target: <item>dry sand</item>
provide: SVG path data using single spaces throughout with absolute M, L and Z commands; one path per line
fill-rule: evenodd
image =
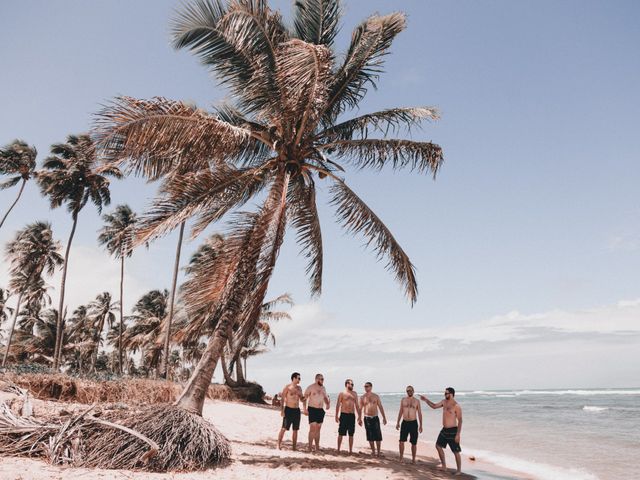
M 337 425 L 334 420 L 333 412 L 328 412 L 322 429 L 321 442 L 322 452 L 315 454 L 306 453 L 308 426 L 308 418 L 303 416 L 299 438 L 299 451 L 291 451 L 290 432 L 286 434 L 283 451 L 276 448 L 276 437 L 281 421 L 278 409 L 231 402 L 207 401 L 204 413 L 232 442 L 232 463 L 227 467 L 203 472 L 158 474 L 132 471 L 68 468 L 48 465 L 42 460 L 9 457 L 0 459 L 0 480 L 66 480 L 70 479 L 99 480 L 129 479 L 142 480 L 168 479 L 195 480 L 216 478 L 245 480 L 290 479 L 402 479 L 475 478 L 469 474 L 454 478 L 452 470 L 448 473 L 438 471 L 431 439 L 419 442 L 418 449 L 419 462 L 415 465 L 397 462 L 397 433 L 391 424 L 383 428 L 383 442 L 384 458 L 372 458 L 363 428 L 356 428 L 354 455 L 338 454 L 336 450 Z M 525 478 L 510 472 L 501 471 L 489 464 L 479 464 L 464 457 L 463 469 L 473 472 L 478 478 Z M 34 408 L 36 416 L 43 403 L 36 401 Z M 453 456 L 448 452 L 449 463 L 455 464 Z M 0 394 L 0 401 L 7 398 L 7 394 Z M 343 448 L 349 441 L 345 438 Z M 409 443 L 406 450 L 410 452 Z

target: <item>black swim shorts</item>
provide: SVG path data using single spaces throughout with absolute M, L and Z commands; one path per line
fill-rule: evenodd
M 313 423 L 317 423 L 322 424 L 325 416 L 325 410 L 321 408 L 309 407 L 308 408 L 308 416 L 309 424 Z
M 355 427 L 356 417 L 354 413 L 341 413 L 340 415 L 338 433 L 341 437 L 348 433 L 349 436 L 353 436 L 355 431 Z
M 411 445 L 416 445 L 418 438 L 418 420 L 408 421 L 403 420 L 401 425 L 400 434 L 400 442 L 406 442 L 409 435 Z
M 446 448 L 448 444 L 452 452 L 461 452 L 460 444 L 454 441 L 458 431 L 458 427 L 451 427 L 449 428 L 443 428 L 440 432 L 436 442 L 436 444 L 442 448 Z
M 364 416 L 364 423 L 366 434 L 367 441 L 382 441 L 382 436 L 379 417 L 377 416 L 369 417 L 371 416 Z
M 288 431 L 292 425 L 294 431 L 298 431 L 300 426 L 301 412 L 299 408 L 291 408 L 285 406 L 284 412 L 284 416 L 282 424 L 282 428 L 286 429 Z

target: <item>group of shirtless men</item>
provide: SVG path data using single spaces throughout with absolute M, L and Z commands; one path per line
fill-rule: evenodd
M 330 400 L 325 388 L 323 374 L 317 374 L 314 381 L 303 393 L 300 384 L 301 378 L 300 373 L 294 372 L 291 376 L 291 382 L 284 387 L 282 394 L 281 415 L 283 419 L 278 438 L 278 448 L 281 448 L 285 431 L 293 428 L 292 440 L 293 450 L 297 448 L 297 437 L 302 413 L 308 416 L 309 422 L 308 448 L 310 452 L 319 451 L 320 432 L 326 411 L 330 409 Z M 380 456 L 382 436 L 378 411 L 382 414 L 382 422 L 385 426 L 387 421 L 384 409 L 379 396 L 372 391 L 372 383 L 367 381 L 364 385 L 365 392 L 360 398 L 354 390 L 354 382 L 348 378 L 345 382 L 345 390 L 338 395 L 335 411 L 335 421 L 339 424 L 337 446 L 339 453 L 344 435 L 349 435 L 349 453 L 352 453 L 357 412 L 357 422 L 361 427 L 364 423 L 367 438 L 373 455 Z M 446 469 L 444 449 L 448 444 L 455 456 L 457 469 L 456 474 L 461 472 L 460 437 L 462 426 L 462 413 L 460 405 L 455 401 L 455 390 L 449 386 L 444 393 L 445 398 L 436 404 L 422 395 L 418 396 L 433 409 L 443 408 L 443 427 L 439 434 L 436 444 L 441 463 L 441 468 Z M 414 387 L 406 386 L 406 397 L 402 398 L 395 429 L 400 430 L 399 451 L 400 461 L 403 460 L 405 443 L 409 437 L 412 454 L 412 464 L 416 459 L 418 434 L 422 432 L 422 414 L 420 402 L 414 395 Z M 304 408 L 300 410 L 300 401 Z

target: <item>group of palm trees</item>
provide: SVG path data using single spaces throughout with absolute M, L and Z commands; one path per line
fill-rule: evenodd
M 50 156 L 37 171 L 35 148 L 18 139 L 0 150 L 0 174 L 10 177 L 0 187 L 9 188 L 21 182 L 18 195 L 3 217 L 2 223 L 18 201 L 28 180 L 34 178 L 53 208 L 66 204 L 73 221 L 63 258 L 60 242 L 55 240 L 50 223 L 39 221 L 32 223 L 19 230 L 5 248 L 6 263 L 10 266 L 10 278 L 8 288 L 0 288 L 0 328 L 10 319 L 2 356 L 2 367 L 9 363 L 40 363 L 54 367 L 63 366 L 69 371 L 82 374 L 98 373 L 163 376 L 167 378 L 188 378 L 190 369 L 199 358 L 203 349 L 202 337 L 208 333 L 203 326 L 196 336 L 192 330 L 193 320 L 188 322 L 183 310 L 173 311 L 182 235 L 180 235 L 171 296 L 167 289 L 149 291 L 138 300 L 129 316 L 124 316 L 122 304 L 125 259 L 132 254 L 137 216 L 128 205 L 118 205 L 113 212 L 103 215 L 104 224 L 98 234 L 98 243 L 120 261 L 120 300 L 115 300 L 110 292 L 102 292 L 86 305 L 79 305 L 70 316 L 57 314 L 65 311 L 64 297 L 68 262 L 79 213 L 90 199 L 100 213 L 103 206 L 110 203 L 109 178 L 123 178 L 118 167 L 102 165 L 97 161 L 95 145 L 88 135 L 69 136 L 66 143 L 53 145 Z M 284 312 L 273 312 L 274 302 L 264 305 L 258 327 L 242 345 L 226 347 L 232 362 L 223 366 L 226 383 L 234 385 L 245 382 L 246 358 L 264 352 L 269 341 L 276 344 L 267 322 L 289 316 Z M 58 309 L 50 308 L 51 299 L 46 278 L 61 268 L 62 276 Z M 204 252 L 210 252 L 212 243 L 208 241 L 192 258 L 186 271 L 194 271 Z M 291 299 L 285 294 L 275 301 L 292 304 Z M 225 239 L 217 234 L 214 238 L 218 245 Z M 14 295 L 15 307 L 9 307 L 8 301 Z M 177 322 L 171 327 L 176 312 Z M 176 348 L 170 352 L 171 343 Z
M 220 360 L 227 374 L 230 366 L 241 369 L 242 348 L 260 344 L 264 313 L 273 307 L 264 300 L 286 230 L 292 227 L 305 258 L 313 296 L 321 293 L 323 261 L 322 239 L 315 190 L 324 182 L 339 223 L 351 234 L 361 235 L 403 287 L 411 304 L 418 298 L 414 266 L 389 229 L 345 181 L 346 168 L 381 170 L 386 167 L 436 175 L 443 159 L 442 149 L 432 142 L 385 138 L 388 134 L 411 129 L 439 116 L 433 107 L 391 108 L 345 120 L 345 114 L 359 105 L 369 89 L 375 89 L 392 41 L 405 27 L 405 14 L 372 15 L 355 28 L 348 49 L 340 55 L 333 46 L 340 27 L 342 8 L 339 0 L 297 0 L 293 6 L 293 25 L 287 25 L 279 12 L 271 9 L 266 0 L 192 0 L 181 7 L 172 24 L 173 46 L 192 51 L 229 91 L 231 101 L 207 111 L 188 103 L 158 97 L 147 100 L 119 96 L 99 114 L 91 136 L 70 137 L 67 143 L 56 147 L 36 178 L 54 208 L 66 204 L 74 221 L 65 253 L 52 363 L 56 368 L 70 343 L 72 328 L 81 320 L 70 320 L 65 327 L 64 286 L 66 267 L 78 213 L 90 199 L 99 210 L 109 202 L 108 178 L 131 173 L 161 184 L 151 207 L 136 219 L 126 210 L 116 210 L 102 241 L 123 262 L 132 249 L 179 228 L 181 238 L 188 221 L 194 238 L 222 219 L 228 221 L 226 236 L 209 238 L 192 258 L 178 300 L 184 315 L 171 327 L 176 282 L 168 296 L 169 312 L 162 321 L 145 307 L 166 298 L 162 292 L 151 293 L 134 313 L 135 323 L 125 328 L 123 313 L 111 338 L 117 341 L 120 370 L 125 348 L 141 348 L 150 366 L 162 358 L 170 361 L 168 332 L 182 347 L 183 356 L 197 362 L 176 406 L 201 415 L 206 391 Z M 61 264 L 52 238 L 49 249 L 36 261 L 12 262 L 12 294 L 24 290 L 24 302 L 31 298 L 24 285 L 33 283 L 43 270 Z M 13 185 L 29 178 L 29 166 L 10 169 Z M 261 202 L 256 211 L 242 210 L 254 198 Z M 15 154 L 28 156 L 24 143 Z

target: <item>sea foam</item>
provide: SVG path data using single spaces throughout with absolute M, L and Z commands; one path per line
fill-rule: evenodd
M 483 450 L 476 450 L 466 449 L 466 453 L 474 456 L 478 459 L 491 463 L 500 467 L 530 475 L 537 480 L 599 480 L 599 477 L 590 472 L 573 468 L 565 468 L 526 460 L 519 458 Z

